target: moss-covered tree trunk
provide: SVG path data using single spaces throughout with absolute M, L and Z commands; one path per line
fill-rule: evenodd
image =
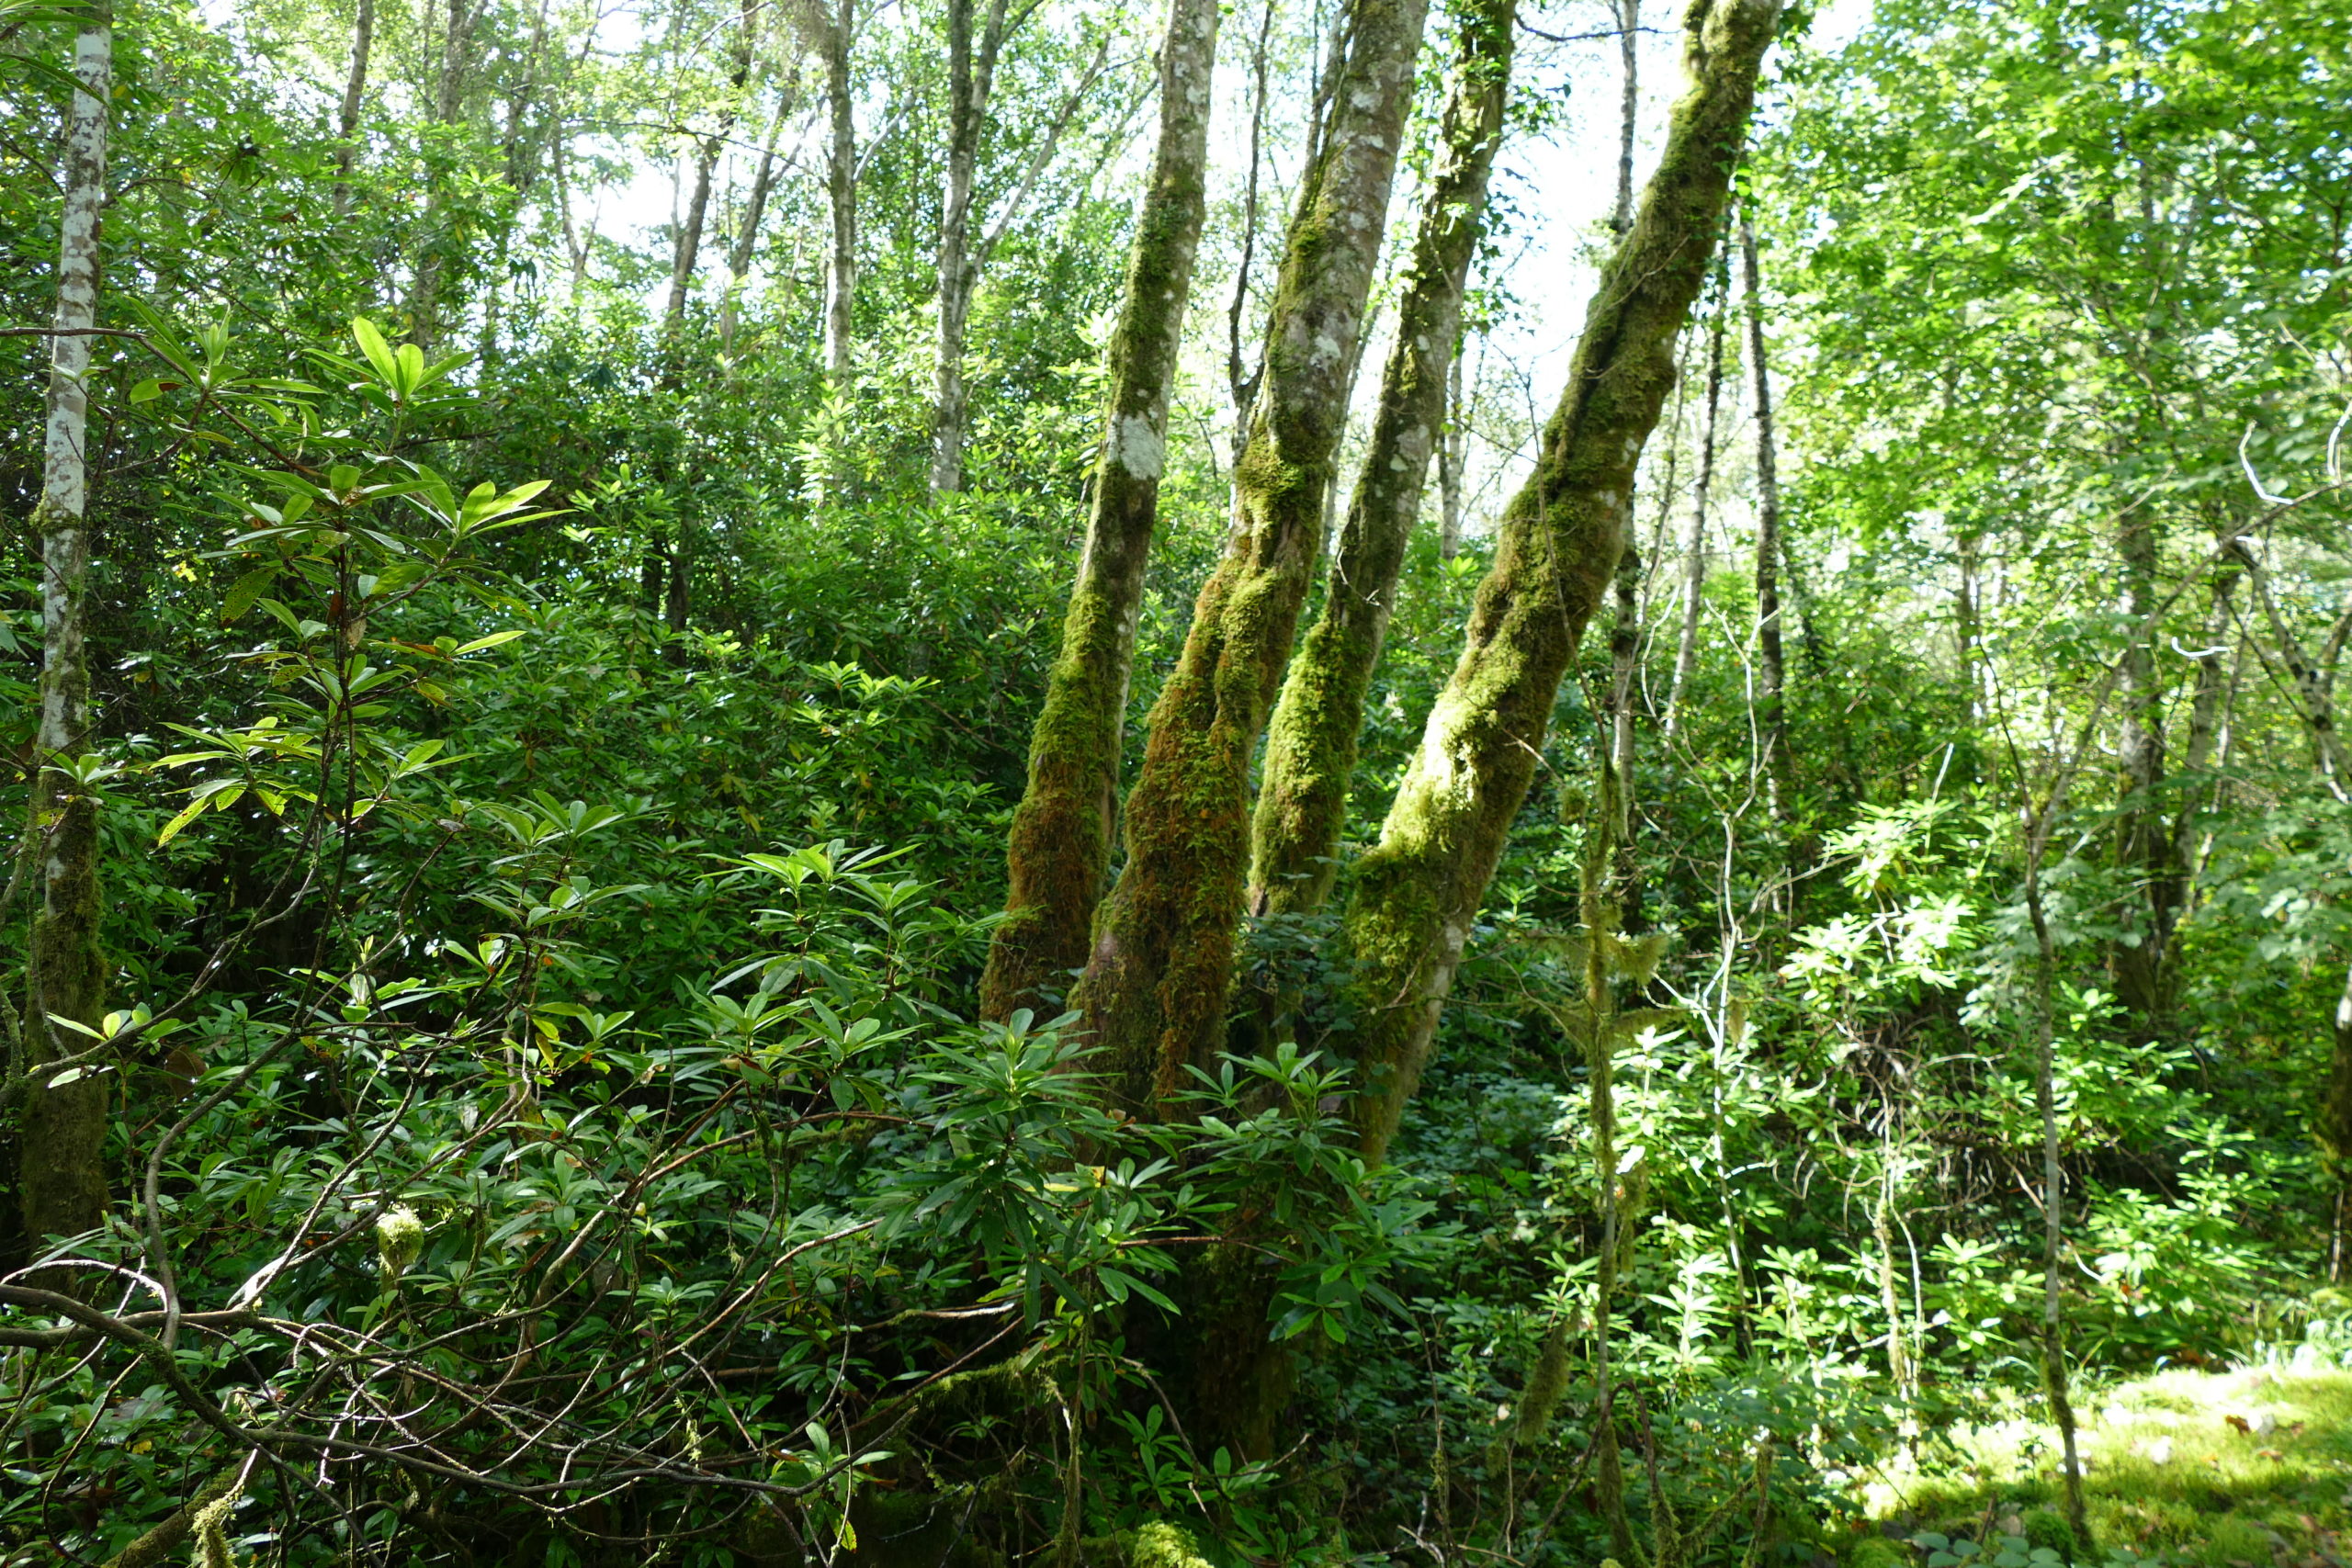
M 1516 0 L 1476 0 L 1466 11 L 1440 127 L 1440 139 L 1364 461 L 1335 550 L 1323 609 L 1289 667 L 1269 730 L 1253 833 L 1249 906 L 1258 913 L 1297 913 L 1321 908 L 1334 882 L 1367 690 L 1393 610 L 1396 582 L 1446 415 L 1447 389 L 1460 334 L 1463 293 L 1482 228 L 1487 185 L 1508 98 Z
M 1561 401 L 1546 428 L 1534 474 L 1504 511 L 1494 564 L 1476 594 L 1460 661 L 1434 706 L 1374 849 L 1364 858 L 1343 927 L 1359 999 L 1355 1044 L 1361 1086 L 1352 1110 L 1365 1155 L 1383 1158 L 1420 1073 L 1475 916 L 1532 780 L 1559 685 L 1627 542 L 1634 469 L 1674 379 L 1673 346 L 1702 284 L 1724 213 L 1761 60 L 1780 17 L 1780 0 L 1700 0 L 1690 10 L 1685 60 L 1691 85 L 1675 109 L 1663 159 L 1647 184 L 1637 217 L 1603 270 Z
M 1184 1085 L 1183 1067 L 1215 1049 L 1224 1014 L 1244 900 L 1250 820 L 1250 764 L 1287 660 L 1319 548 L 1323 498 L 1345 416 L 1345 386 L 1378 253 L 1426 15 L 1426 0 L 1351 0 L 1338 24 L 1349 46 L 1327 89 L 1325 116 L 1301 187 L 1272 302 L 1263 374 L 1235 479 L 1236 513 L 1222 559 L 1200 593 L 1177 669 L 1152 710 L 1145 761 L 1125 812 L 1128 860 L 1098 920 L 1093 952 L 1073 999 L 1102 1046 L 1118 1100 L 1147 1111 Z
M 994 934 L 982 988 L 982 1016 L 1001 1020 L 1021 1006 L 1034 1006 L 1086 962 L 1091 919 L 1107 874 L 1114 822 L 1122 732 L 1163 462 L 1169 403 L 1205 206 L 1206 147 L 1219 5 L 1216 0 L 1170 0 L 1161 65 L 1160 135 L 1129 263 L 1125 304 L 1108 352 L 1109 408 L 1088 531 L 1042 713 L 1033 736 L 1027 784 L 1010 835 L 1008 916 Z
M 90 749 L 92 719 L 83 610 L 89 551 L 86 525 L 86 385 L 99 281 L 99 223 L 104 194 L 111 67 L 110 13 L 103 0 L 82 21 L 74 50 L 75 93 L 67 136 L 51 370 L 47 400 L 44 487 L 33 519 L 41 542 L 44 642 L 31 828 L 40 899 L 29 943 L 28 1000 L 21 1041 L 26 1060 L 19 1141 L 19 1189 L 25 1231 L 36 1247 L 43 1235 L 83 1233 L 101 1224 L 107 1204 L 104 1156 L 107 1077 L 50 1066 L 88 1046 L 88 1040 L 52 1021 L 96 1025 L 102 1009 L 106 968 L 99 943 L 96 802 L 67 769 Z

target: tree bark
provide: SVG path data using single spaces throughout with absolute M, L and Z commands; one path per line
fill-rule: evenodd
M 798 104 L 800 81 L 797 65 L 781 96 L 728 254 L 729 280 L 721 304 L 719 328 L 722 347 L 731 355 L 740 299 L 755 254 L 757 240 L 775 176 L 777 146 L 786 122 Z
M 340 108 L 338 126 L 340 145 L 336 156 L 336 174 L 334 193 L 334 210 L 338 219 L 345 215 L 348 209 L 349 184 L 357 152 L 356 136 L 370 60 L 376 0 L 357 0 L 350 67 Z
M 1351 0 L 1343 25 L 1351 39 L 1285 241 L 1249 442 L 1236 470 L 1236 512 L 1222 559 L 1200 592 L 1180 663 L 1152 711 L 1146 758 L 1125 815 L 1128 860 L 1099 919 L 1092 956 L 1073 998 L 1103 1051 L 1117 1101 L 1148 1116 L 1186 1082 L 1185 1066 L 1208 1059 L 1219 1040 L 1244 899 L 1250 823 L 1250 764 L 1291 647 L 1320 544 L 1323 497 L 1345 417 L 1342 391 L 1377 256 L 1427 9 L 1425 0 Z
M 975 272 L 970 243 L 971 207 L 980 138 L 989 107 L 995 69 L 1005 29 L 1006 0 L 989 0 L 978 40 L 974 37 L 974 0 L 947 0 L 949 76 L 949 139 L 937 265 L 938 314 L 934 365 L 933 423 L 930 485 L 934 495 L 962 489 L 962 453 L 968 411 L 962 363 Z
M 856 161 L 851 59 L 854 0 L 836 0 L 834 13 L 822 25 L 829 128 L 827 189 L 831 223 L 826 296 L 826 367 L 829 379 L 837 390 L 846 386 L 853 368 L 853 309 L 855 288 L 857 235 Z
M 758 9 L 754 0 L 743 0 L 728 103 L 721 113 L 717 131 L 704 139 L 697 151 L 695 183 L 674 251 L 673 281 L 665 312 L 668 327 L 673 333 L 683 326 L 684 310 L 699 264 L 716 165 L 726 139 L 739 118 L 756 51 Z
M 101 1225 L 108 1201 L 104 1159 L 108 1079 L 87 1071 L 64 1083 L 54 1082 L 50 1065 L 89 1047 L 90 1042 L 59 1021 L 95 1028 L 102 1012 L 107 967 L 99 942 L 96 801 L 66 769 L 90 752 L 93 723 L 83 607 L 90 549 L 86 524 L 87 379 L 100 279 L 100 220 L 104 202 L 111 84 L 111 7 L 102 0 L 85 14 L 74 48 L 76 83 L 67 131 L 51 366 L 46 402 L 44 481 L 33 523 L 41 541 L 43 637 L 31 818 L 40 898 L 30 936 L 18 1184 L 25 1232 L 36 1248 L 46 1235 L 80 1235 Z
M 1711 325 L 1707 384 L 1699 468 L 1682 551 L 1681 622 L 1668 703 L 1662 728 L 1668 738 L 1677 733 L 1690 682 L 1695 671 L 1703 611 L 1703 592 L 1708 566 L 1707 526 L 1717 448 L 1729 299 L 1728 247 L 1717 268 L 1714 313 Z
M 1739 215 L 1749 357 L 1757 421 L 1758 529 L 1755 565 L 1758 641 L 1758 716 L 1770 815 L 1777 822 L 1785 820 L 1791 804 L 1788 777 L 1790 761 L 1785 707 L 1785 659 L 1780 590 L 1781 516 L 1777 472 L 1777 449 L 1763 323 L 1758 253 L 1749 206 L 1743 203 Z
M 1032 743 L 1027 786 L 1010 830 L 1008 915 L 993 934 L 980 1002 L 983 1018 L 999 1019 L 1044 1000 L 1044 993 L 1086 963 L 1091 924 L 1107 871 L 1114 831 L 1123 728 L 1164 455 L 1169 406 L 1205 205 L 1205 168 L 1219 0 L 1170 0 L 1160 65 L 1161 118 L 1158 146 L 1130 256 L 1123 310 L 1108 352 L 1109 420 L 1094 477 L 1092 509 L 1057 659 Z
M 2122 662 L 2117 785 L 2122 801 L 2117 822 L 2116 852 L 2120 867 L 2139 884 L 2127 935 L 2110 950 L 2110 969 L 2119 999 L 2146 1033 L 2160 1037 L 2169 1030 L 2172 989 L 2171 937 L 2185 888 L 2162 798 L 2166 774 L 2162 688 L 2155 671 L 2154 627 L 2148 623 L 2159 600 L 2157 518 L 2143 508 L 2123 517 L 2117 543 L 2122 579 L 2124 620 L 2132 629 Z
M 1464 371 L 1464 345 L 1459 336 L 1449 356 L 1445 406 L 1445 421 L 1437 454 L 1440 491 L 1440 526 L 1439 551 L 1441 559 L 1450 561 L 1459 553 L 1463 523 L 1464 485 L 1468 443 Z
M 664 312 L 668 330 L 675 334 L 683 326 L 685 305 L 691 291 L 692 281 L 699 267 L 701 249 L 716 164 L 721 147 L 720 136 L 707 137 L 697 150 L 694 181 L 684 220 L 674 245 L 672 284 Z
M 1606 695 L 1609 721 L 1608 748 L 1613 773 L 1617 817 L 1611 826 L 1615 849 L 1611 875 L 1617 919 L 1623 929 L 1637 931 L 1644 928 L 1638 857 L 1633 833 L 1635 812 L 1634 705 L 1640 663 L 1641 635 L 1639 597 L 1643 568 L 1632 527 L 1635 503 L 1629 490 L 1626 506 L 1627 536 L 1615 575 L 1615 603 L 1610 635 L 1611 681 Z M 1622 78 L 1619 186 L 1611 229 L 1621 237 L 1631 228 L 1634 212 L 1634 170 L 1639 101 L 1638 51 L 1639 0 L 1619 0 Z
M 1418 521 L 1433 449 L 1442 438 L 1448 383 L 1459 334 L 1463 296 L 1482 229 L 1487 186 L 1508 97 L 1516 0 L 1480 0 L 1463 16 L 1460 51 L 1441 118 L 1438 148 L 1364 461 L 1336 548 L 1323 611 L 1290 665 L 1269 730 L 1253 832 L 1249 908 L 1257 914 L 1306 913 L 1324 905 L 1335 879 L 1365 697 L 1382 648 L 1410 533 Z
M 1675 110 L 1667 146 L 1634 220 L 1603 272 L 1560 404 L 1545 431 L 1535 473 L 1504 511 L 1494 564 L 1477 592 L 1461 660 L 1436 703 L 1374 849 L 1364 859 L 1342 931 L 1357 995 L 1359 1092 L 1351 1107 L 1364 1155 L 1383 1159 L 1419 1076 L 1476 914 L 1532 777 L 1558 687 L 1628 538 L 1633 469 L 1671 386 L 1674 343 L 1703 283 L 1754 96 L 1758 69 L 1780 16 L 1780 0 L 1704 0 L 1691 8 L 1685 61 L 1692 84 Z

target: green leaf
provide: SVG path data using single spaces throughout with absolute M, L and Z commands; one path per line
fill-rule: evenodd
M 460 656 L 497 647 L 527 635 L 527 628 L 515 628 L 489 635 L 462 644 L 453 650 L 454 655 Z
M 380 379 L 388 384 L 395 382 L 397 376 L 397 366 L 391 348 L 375 325 L 364 317 L 355 318 L 351 324 L 352 333 L 370 367 Z
M 240 576 L 232 586 L 222 604 L 221 617 L 224 624 L 233 624 L 247 613 L 275 581 L 281 569 L 277 563 L 271 563 L 254 569 Z

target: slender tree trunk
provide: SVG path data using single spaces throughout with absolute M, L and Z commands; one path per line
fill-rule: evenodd
M 716 165 L 725 141 L 740 115 L 756 51 L 759 10 L 755 0 L 743 0 L 728 97 L 716 133 L 704 139 L 697 152 L 694 186 L 674 250 L 673 280 L 665 314 L 669 329 L 673 334 L 682 329 L 685 307 L 699 266 Z
M 994 933 L 982 988 L 982 1016 L 1001 1020 L 1021 1006 L 1035 1006 L 1087 959 L 1091 924 L 1107 871 L 1114 825 L 1123 727 L 1165 448 L 1168 410 L 1205 205 L 1205 168 L 1219 0 L 1170 0 L 1160 64 L 1161 117 L 1158 146 L 1129 262 L 1125 303 L 1107 356 L 1110 404 L 1085 543 L 1030 755 L 1028 783 L 1010 831 L 1008 917 Z
M 31 814 L 40 899 L 30 936 L 27 1015 L 22 1036 L 26 1078 L 18 1136 L 18 1184 L 25 1232 L 35 1247 L 48 1235 L 78 1235 L 102 1224 L 107 1202 L 104 1154 L 108 1078 L 88 1071 L 61 1084 L 45 1068 L 90 1043 L 58 1021 L 93 1028 L 101 1017 L 107 968 L 100 944 L 96 798 L 74 784 L 65 767 L 92 749 L 91 682 L 85 643 L 84 599 L 88 563 L 86 434 L 88 374 L 100 277 L 100 220 L 104 199 L 111 84 L 111 7 L 102 0 L 85 13 L 74 47 L 76 83 L 67 133 L 51 375 L 47 396 L 43 490 L 33 520 L 41 542 L 43 640 Z
M 839 0 L 823 35 L 829 130 L 826 182 L 831 224 L 826 297 L 826 367 L 828 378 L 837 390 L 845 389 L 852 373 L 854 302 L 855 289 L 857 241 L 856 163 L 851 57 L 854 26 L 854 0 Z
M 1676 660 L 1663 729 L 1669 738 L 1677 733 L 1691 677 L 1695 671 L 1703 612 L 1703 592 L 1708 566 L 1708 512 L 1714 473 L 1729 309 L 1729 252 L 1725 246 L 1716 272 L 1715 301 L 1710 333 L 1708 372 L 1700 461 L 1690 517 L 1683 540 L 1680 626 Z
M 336 174 L 334 190 L 334 209 L 338 220 L 347 214 L 350 181 L 357 152 L 356 135 L 369 67 L 375 16 L 375 0 L 357 0 L 350 67 L 341 105 L 338 124 L 340 144 L 336 155 Z
M 699 264 L 716 164 L 721 147 L 720 137 L 705 138 L 696 153 L 694 181 L 684 219 L 674 244 L 672 285 L 664 312 L 668 330 L 674 334 L 683 328 L 685 307 Z
M 2183 887 L 2162 797 L 2166 773 L 2162 687 L 2156 676 L 2154 627 L 2146 625 L 2159 600 L 2157 519 L 2143 508 L 2123 518 L 2118 540 L 2125 622 L 2132 628 L 2122 662 L 2118 789 L 2122 798 L 2117 824 L 2117 858 L 2125 874 L 2140 884 L 2126 937 L 2111 949 L 2110 968 L 2119 999 L 2145 1033 L 2161 1038 L 2170 1029 L 2170 941 Z
M 1358 1000 L 1354 1047 L 1362 1083 L 1352 1111 L 1366 1157 L 1382 1160 L 1419 1077 L 1474 919 L 1533 775 L 1558 687 L 1628 537 L 1633 468 L 1670 388 L 1674 345 L 1704 280 L 1747 120 L 1760 60 L 1775 31 L 1780 0 L 1709 0 L 1691 8 L 1685 59 L 1692 85 L 1675 110 L 1667 146 L 1634 222 L 1603 271 L 1560 405 L 1546 428 L 1535 472 L 1504 511 L 1495 562 L 1476 596 L 1460 662 L 1436 703 L 1374 849 L 1364 858 L 1343 929 Z
M 2026 894 L 2030 924 L 2036 942 L 2033 1023 L 2036 1051 L 2036 1100 L 2042 1142 L 2042 1206 L 2044 1216 L 2044 1293 L 2041 1326 L 2041 1371 L 2052 1417 L 2061 1435 L 2062 1478 L 2068 1517 L 2081 1554 L 2087 1557 L 2093 1547 L 2082 1488 L 2076 1420 L 2069 1391 L 2062 1290 L 2064 1235 L 2064 1193 L 2055 1095 L 2054 1043 L 2054 944 L 2042 898 L 2040 874 L 2047 824 L 2029 815 Z M 2057 807 L 2055 798 L 2042 809 L 2044 815 Z
M 755 254 L 765 207 L 772 192 L 776 165 L 776 150 L 786 122 L 799 99 L 797 67 L 781 96 L 729 252 L 729 282 L 721 302 L 719 329 L 722 346 L 732 353 L 740 299 Z
M 1445 422 L 1437 454 L 1440 491 L 1440 558 L 1450 562 L 1459 552 L 1463 524 L 1464 487 L 1469 436 L 1464 373 L 1466 344 L 1458 338 L 1448 359 L 1445 406 Z
M 410 310 L 412 338 L 429 354 L 441 339 L 440 298 L 445 272 L 445 239 L 439 232 L 444 209 L 441 181 L 434 178 L 426 195 L 422 242 L 414 276 Z M 478 0 L 469 10 L 465 0 L 448 0 L 447 25 L 435 93 L 434 124 L 445 127 L 457 124 L 470 65 L 472 35 L 488 0 Z
M 1982 722 L 1981 689 L 1982 634 L 1981 539 L 1973 532 L 1962 532 L 1956 542 L 1960 581 L 1956 604 L 1955 634 L 1957 662 L 1968 697 L 1969 720 L 1973 724 Z
M 1611 231 L 1621 237 L 1631 228 L 1634 210 L 1634 173 L 1639 104 L 1639 71 L 1638 51 L 1639 0 L 1618 0 L 1621 51 L 1621 129 L 1616 199 L 1611 220 Z
M 969 414 L 962 363 L 977 267 L 971 246 L 971 208 L 980 140 L 989 107 L 994 71 L 1004 31 L 1006 0 L 990 0 L 978 39 L 974 39 L 974 0 L 947 0 L 947 22 L 950 85 L 948 148 L 938 256 L 938 308 L 930 486 L 934 494 L 961 491 L 963 479 L 963 448 Z
M 1227 310 L 1227 377 L 1234 413 L 1232 449 L 1237 469 L 1248 441 L 1252 410 L 1263 369 L 1262 357 L 1257 367 L 1246 368 L 1243 349 L 1243 324 L 1250 293 L 1258 235 L 1265 127 L 1269 102 L 1270 38 L 1277 0 L 1265 0 L 1251 57 L 1252 97 L 1249 162 L 1243 198 L 1241 254 Z
M 1378 254 L 1426 11 L 1426 0 L 1351 0 L 1345 23 L 1351 43 L 1313 161 L 1307 166 L 1275 291 L 1261 389 L 1236 481 L 1236 511 L 1223 558 L 1201 591 L 1181 660 L 1152 712 L 1145 761 L 1125 814 L 1128 860 L 1099 919 L 1092 955 L 1073 999 L 1101 1045 L 1117 1100 L 1148 1116 L 1186 1082 L 1185 1066 L 1208 1059 L 1219 1040 L 1244 902 L 1250 818 L 1249 769 L 1286 660 L 1319 547 L 1323 494 L 1345 418 L 1342 389 Z
M 1755 567 L 1758 654 L 1758 666 L 1759 722 L 1770 812 L 1775 821 L 1784 821 L 1791 804 L 1788 776 L 1791 761 L 1785 713 L 1785 664 L 1780 581 L 1781 517 L 1777 471 L 1777 453 L 1760 291 L 1760 270 L 1750 205 L 1743 202 L 1739 215 L 1749 357 L 1757 421 L 1758 528 Z
M 1611 875 L 1617 919 L 1625 931 L 1644 930 L 1638 857 L 1633 831 L 1635 814 L 1635 733 L 1634 709 L 1641 655 L 1640 589 L 1644 567 L 1631 524 L 1635 509 L 1631 490 L 1626 503 L 1627 535 L 1615 576 L 1615 602 L 1610 637 L 1611 680 L 1606 694 L 1609 717 L 1608 742 L 1614 777 L 1617 817 L 1611 826 L 1616 852 Z M 1634 197 L 1633 178 L 1639 101 L 1638 51 L 1639 0 L 1619 0 L 1622 77 L 1619 186 L 1611 228 L 1621 239 L 1632 227 Z
M 1441 120 L 1437 165 L 1430 173 L 1409 272 L 1365 458 L 1335 553 L 1323 611 L 1290 665 L 1269 730 L 1253 832 L 1250 907 L 1256 913 L 1303 913 L 1322 907 L 1334 883 L 1367 690 L 1381 650 L 1409 536 L 1419 517 L 1431 454 L 1442 437 L 1445 400 L 1466 281 L 1482 229 L 1487 189 L 1507 103 L 1516 0 L 1481 0 L 1463 15 L 1460 50 Z

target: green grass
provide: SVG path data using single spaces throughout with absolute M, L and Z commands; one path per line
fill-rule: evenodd
M 2251 1370 L 2221 1374 L 2175 1369 L 2080 1397 L 2086 1509 L 2100 1562 L 2113 1546 L 2200 1568 L 2331 1568 L 2352 1560 L 2352 1373 Z M 2055 1431 L 2023 1405 L 2007 1418 L 1948 1429 L 1935 1445 L 1881 1470 L 1868 1488 L 1869 1515 L 1880 1525 L 1976 1539 L 2018 1532 L 2030 1512 L 2062 1506 Z

